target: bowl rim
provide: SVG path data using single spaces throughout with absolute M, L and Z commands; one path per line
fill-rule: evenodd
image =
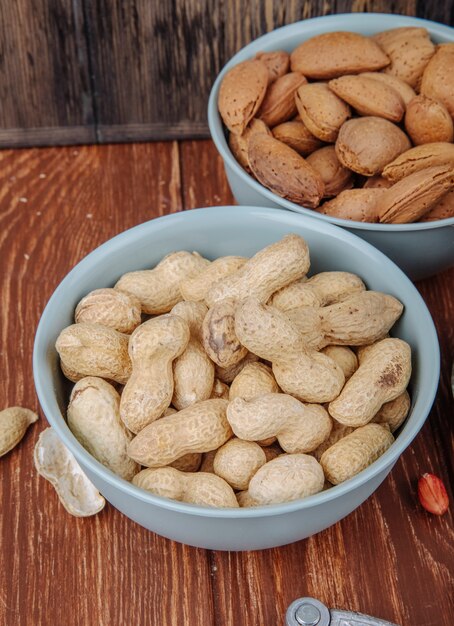
M 383 13 L 362 13 L 358 14 L 344 13 L 333 15 L 321 16 L 300 21 L 281 27 L 269 32 L 254 40 L 239 50 L 224 66 L 218 75 L 211 90 L 208 103 L 208 124 L 211 137 L 226 166 L 233 170 L 243 183 L 271 201 L 294 212 L 300 213 L 319 220 L 346 228 L 379 232 L 404 232 L 428 230 L 450 226 L 454 226 L 454 216 L 449 218 L 427 222 L 417 222 L 405 224 L 386 224 L 363 222 L 324 215 L 285 199 L 265 187 L 243 169 L 231 152 L 225 137 L 223 126 L 217 107 L 218 94 L 221 81 L 228 70 L 242 60 L 246 52 L 252 53 L 247 58 L 253 57 L 256 52 L 267 49 L 270 42 L 277 38 L 276 45 L 280 44 L 287 36 L 300 33 L 304 34 L 312 25 L 322 22 L 327 25 L 332 24 L 349 26 L 355 21 L 376 24 L 378 18 L 397 27 L 402 26 L 418 26 L 427 28 L 431 34 L 437 34 L 454 42 L 454 30 L 449 26 L 421 18 Z M 274 44 L 268 49 L 277 49 Z
M 171 214 L 150 220 L 120 233 L 99 246 L 79 261 L 57 286 L 43 311 L 36 331 L 33 352 L 33 375 L 37 394 L 43 413 L 62 441 L 81 464 L 111 486 L 146 503 L 183 514 L 215 518 L 243 519 L 281 515 L 327 503 L 356 489 L 388 468 L 390 469 L 419 432 L 428 416 L 438 389 L 440 366 L 440 353 L 437 333 L 430 313 L 422 297 L 411 281 L 397 265 L 376 248 L 352 233 L 333 225 L 306 217 L 303 222 L 297 213 L 285 211 L 277 214 L 275 209 L 250 206 L 222 206 L 203 208 Z M 54 385 L 49 390 L 44 371 L 52 366 L 41 367 L 46 362 L 49 348 L 45 341 L 46 315 L 61 302 L 61 294 L 81 272 L 87 272 L 94 263 L 124 249 L 124 244 L 129 241 L 129 245 L 134 244 L 134 235 L 151 234 L 167 221 L 188 220 L 200 220 L 202 225 L 208 212 L 213 218 L 217 214 L 226 216 L 238 222 L 243 214 L 259 218 L 264 215 L 274 222 L 277 218 L 289 225 L 307 226 L 310 230 L 340 238 L 360 252 L 377 258 L 385 272 L 392 274 L 399 283 L 403 282 L 419 304 L 419 319 L 424 326 L 426 335 L 431 336 L 432 354 L 435 366 L 431 371 L 431 378 L 427 384 L 427 391 L 420 401 L 419 416 L 401 432 L 389 449 L 371 465 L 352 478 L 330 489 L 305 498 L 286 503 L 248 508 L 212 508 L 180 502 L 158 496 L 136 486 L 115 474 L 90 455 L 71 432 L 57 402 Z

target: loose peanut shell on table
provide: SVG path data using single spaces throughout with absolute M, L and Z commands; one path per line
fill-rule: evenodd
M 66 448 L 52 428 L 47 428 L 40 434 L 34 450 L 34 462 L 37 472 L 51 483 L 56 491 L 61 503 L 70 514 L 79 517 L 91 516 L 101 511 L 105 505 L 105 500 L 83 472 L 72 453 Z
M 262 466 L 251 479 L 248 490 L 251 501 L 258 505 L 278 504 L 306 497 L 322 491 L 325 479 L 321 465 L 311 456 L 303 454 L 283 454 Z
M 339 78 L 329 81 L 328 86 L 335 94 L 350 105 L 360 115 L 381 117 L 393 122 L 399 122 L 403 117 L 405 110 L 405 105 L 399 93 L 394 89 L 386 84 L 367 77 L 363 75 L 346 75 Z
M 250 441 L 244 441 L 237 438 L 233 438 L 218 449 L 214 457 L 213 464 L 214 473 L 222 478 L 235 489 L 240 490 L 246 490 L 251 479 L 258 469 L 264 465 L 267 461 L 265 453 L 261 447 L 257 443 Z
M 295 95 L 296 91 L 299 87 L 307 82 L 306 78 L 298 72 L 291 72 L 280 77 L 271 85 L 268 88 L 263 101 L 257 113 L 257 117 L 265 123 L 269 127 L 273 127 L 289 120 L 297 114 L 297 108 L 295 102 Z
M 191 278 L 202 272 L 211 263 L 195 252 L 180 251 L 171 253 L 164 257 L 153 269 L 130 272 L 123 275 L 115 285 L 116 289 L 133 295 L 140 301 L 143 312 L 150 315 L 155 315 L 169 312 L 173 306 L 183 299 L 179 287 L 182 280 Z
M 290 63 L 290 56 L 288 52 L 280 50 L 275 51 L 265 52 L 260 52 L 256 54 L 255 58 L 265 64 L 268 71 L 268 84 L 273 82 L 288 72 Z
M 357 74 L 362 72 L 380 70 L 388 65 L 390 61 L 388 57 L 374 40 L 353 32 L 330 32 L 313 37 L 300 45 L 290 55 L 292 71 L 298 71 L 308 78 L 325 80 L 348 74 Z
M 324 452 L 321 457 L 320 462 L 327 480 L 336 485 L 356 475 L 377 460 L 394 442 L 394 438 L 388 429 L 379 424 L 368 424 L 357 429 L 343 437 Z
M 309 83 L 300 87 L 297 91 L 295 97 L 296 106 L 301 119 L 310 132 L 319 139 L 326 142 L 335 142 L 338 136 L 339 130 L 344 123 L 351 115 L 351 110 L 347 103 L 342 100 L 324 83 Z
M 275 126 L 272 130 L 273 136 L 278 140 L 286 144 L 301 155 L 306 156 L 323 146 L 323 142 L 312 134 L 304 123 L 300 120 L 295 119 Z
M 397 182 L 403 178 L 427 168 L 444 165 L 449 165 L 454 169 L 454 145 L 446 142 L 438 142 L 434 143 L 420 145 L 409 149 L 403 152 L 393 160 L 387 164 L 383 170 L 383 176 L 387 179 L 393 182 Z
M 262 134 L 252 136 L 248 145 L 248 158 L 250 167 L 257 180 L 276 194 L 293 202 L 310 207 L 317 207 L 324 193 L 324 186 L 320 175 L 295 151 L 287 145 L 272 137 Z
M 76 383 L 71 393 L 67 414 L 68 425 L 72 432 L 78 440 L 91 455 L 114 473 L 129 481 L 141 469 L 127 454 L 127 447 L 133 435 L 127 430 L 120 418 L 120 396 L 113 386 L 102 379 L 95 377 L 85 377 Z
M 442 103 L 447 109 L 452 118 L 454 119 L 454 43 L 447 43 L 438 46 L 434 55 L 425 68 L 421 84 L 421 94 L 434 99 Z
M 261 60 L 247 60 L 237 65 L 228 71 L 221 82 L 218 99 L 218 108 L 224 123 L 231 132 L 241 135 L 250 121 L 256 114 L 265 96 L 269 78 L 267 66 Z
M 391 60 L 391 62 L 384 70 L 384 72 L 398 77 L 414 88 L 418 87 L 425 69 L 435 51 L 435 47 L 431 40 L 428 32 L 425 28 L 413 27 L 402 27 L 380 32 L 373 36 L 373 40 L 378 43 Z
M 7 454 L 21 441 L 30 425 L 38 420 L 38 415 L 34 412 L 28 409 L 20 407 L 10 407 L 0 411 L 0 456 Z
M 416 145 L 439 142 L 452 142 L 454 138 L 454 124 L 447 108 L 440 102 L 421 94 L 417 96 L 408 104 L 405 116 L 405 128 L 411 139 L 414 145 Z
M 325 190 L 324 197 L 330 197 L 338 195 L 341 191 L 353 187 L 353 172 L 341 165 L 337 157 L 334 146 L 326 146 L 315 151 L 307 157 L 307 161 L 320 175 L 324 183 Z
M 387 120 L 377 117 L 362 117 L 346 121 L 340 130 L 336 143 L 336 153 L 340 162 L 346 167 L 360 174 L 370 176 L 381 173 L 387 164 L 393 161 L 396 157 L 410 148 L 410 142 L 407 136 L 398 126 Z
M 262 133 L 270 135 L 272 134 L 269 128 L 261 119 L 253 118 L 241 135 L 233 133 L 229 133 L 229 146 L 233 155 L 240 165 L 249 173 L 251 173 L 251 169 L 249 164 L 248 151 L 249 140 L 253 135 Z M 184 291 L 182 288 L 182 292 L 184 296 Z M 189 299 L 185 295 L 185 299 Z
M 440 165 L 415 172 L 397 182 L 383 193 L 378 202 L 378 212 L 380 222 L 389 223 L 406 223 L 416 221 L 422 217 L 448 192 L 454 188 L 454 168 L 450 165 Z
M 180 471 L 174 468 L 165 467 L 156 469 L 145 469 L 134 477 L 133 484 L 156 495 L 188 503 L 211 507 L 226 508 L 238 508 L 236 497 L 231 487 L 220 477 L 210 473 L 199 472 L 194 474 Z
M 368 188 L 344 190 L 336 197 L 324 203 L 316 209 L 319 213 L 343 219 L 353 220 L 363 222 L 375 223 L 379 221 L 378 205 L 378 201 L 385 190 L 382 188 Z
M 129 334 L 141 323 L 141 306 L 139 301 L 135 296 L 110 288 L 101 288 L 93 291 L 86 295 L 78 304 L 75 311 L 75 322 L 78 323 L 82 322 L 95 323 L 110 327 L 119 332 Z

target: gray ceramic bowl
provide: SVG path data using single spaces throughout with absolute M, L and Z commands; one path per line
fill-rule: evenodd
M 163 536 L 185 543 L 206 548 L 230 550 L 251 550 L 287 544 L 314 534 L 338 521 L 359 506 L 382 482 L 400 455 L 420 430 L 430 410 L 437 389 L 439 373 L 439 348 L 432 319 L 421 297 L 410 281 L 390 260 L 364 241 L 341 228 L 291 212 L 251 207 L 219 207 L 179 213 L 150 221 L 125 232 L 107 242 L 90 254 L 73 269 L 56 289 L 43 314 L 36 334 L 33 363 L 36 388 L 44 414 L 93 482 L 110 503 L 134 521 Z M 405 311 L 395 328 L 395 334 L 409 342 L 413 349 L 414 367 L 411 386 L 412 400 L 411 414 L 396 441 L 382 457 L 360 474 L 341 485 L 305 499 L 281 505 L 247 509 L 213 509 L 185 504 L 155 496 L 134 486 L 115 475 L 95 460 L 74 438 L 65 421 L 68 388 L 60 371 L 54 345 L 59 332 L 73 321 L 74 308 L 81 297 L 96 288 L 113 285 L 123 272 L 154 266 L 165 254 L 178 249 L 196 250 L 210 259 L 229 254 L 248 255 L 292 232 L 302 235 L 311 247 L 311 272 L 343 270 L 359 273 L 370 288 L 387 292 L 399 298 L 405 304 Z
M 384 30 L 405 26 L 418 26 L 427 28 L 435 42 L 454 42 L 454 29 L 434 22 L 403 16 L 380 14 L 343 14 L 310 19 L 277 29 L 259 38 L 239 51 L 227 64 L 219 75 L 211 91 L 208 108 L 208 121 L 212 138 L 223 160 L 227 177 L 235 199 L 241 205 L 253 205 L 287 209 L 344 227 L 375 246 L 391 258 L 414 280 L 427 277 L 454 265 L 454 217 L 430 223 L 418 223 L 401 225 L 369 224 L 326 216 L 300 206 L 282 198 L 265 188 L 242 168 L 230 152 L 217 106 L 219 87 L 224 74 L 233 66 L 244 60 L 254 57 L 257 52 L 281 49 L 291 51 L 302 41 L 324 32 L 340 30 L 353 31 L 368 35 Z

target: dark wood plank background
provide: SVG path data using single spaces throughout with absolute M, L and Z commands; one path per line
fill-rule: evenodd
M 66 144 L 207 137 L 206 108 L 209 91 L 218 72 L 231 56 L 251 40 L 277 27 L 314 16 L 346 12 L 385 12 L 419 16 L 454 25 L 454 0 L 263 0 L 188 0 L 156 2 L 144 0 L 16 0 L 0 4 L 0 147 Z
M 449 382 L 454 350 L 454 270 L 417 284 L 435 319 L 442 345 L 442 379 L 435 405 L 424 428 L 377 492 L 348 518 L 312 538 L 282 548 L 246 553 L 221 553 L 186 547 L 162 538 L 134 524 L 108 504 L 100 515 L 87 519 L 74 519 L 63 510 L 52 487 L 35 473 L 32 460 L 33 447 L 41 430 L 48 426 L 43 414 L 16 449 L 0 460 L 0 495 L 2 506 L 0 521 L 0 625 L 12 626 L 281 626 L 289 602 L 303 595 L 315 596 L 327 604 L 380 616 L 404 626 L 453 626 L 454 540 L 452 509 L 441 518 L 429 515 L 419 506 L 416 495 L 417 478 L 427 470 L 440 475 L 449 489 L 454 482 L 452 461 L 453 405 Z M 88 252 L 120 231 L 157 216 L 194 207 L 232 202 L 220 159 L 210 141 L 160 143 L 0 151 L 0 303 L 1 309 L 0 408 L 17 404 L 39 410 L 33 384 L 31 360 L 34 332 L 46 301 L 65 274 Z

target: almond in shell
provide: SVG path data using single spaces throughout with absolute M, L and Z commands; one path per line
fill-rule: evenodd
M 396 182 L 409 175 L 420 170 L 439 165 L 448 164 L 454 167 L 454 144 L 443 142 L 436 142 L 417 146 L 403 152 L 388 164 L 383 171 L 383 176 L 392 182 Z
M 454 216 L 454 190 L 447 193 L 418 221 L 422 222 L 426 222 L 450 218 Z
M 324 194 L 324 184 L 319 174 L 295 151 L 285 144 L 270 136 L 263 134 L 256 134 L 249 140 L 248 155 L 251 170 L 259 181 L 266 187 L 278 195 L 291 201 L 312 208 L 317 207 Z
M 362 117 L 347 121 L 340 130 L 335 147 L 338 158 L 342 165 L 360 174 L 371 176 L 381 173 L 384 167 L 404 151 L 409 149 L 411 144 L 405 133 L 393 123 L 380 117 Z
M 438 142 L 452 142 L 454 138 L 454 126 L 453 121 L 447 109 L 441 102 L 420 94 L 413 99 L 407 107 L 405 118 L 405 127 L 407 132 L 415 145 Z
M 424 169 L 407 176 L 383 192 L 378 201 L 379 220 L 383 223 L 407 223 L 416 221 L 426 214 L 446 193 L 454 188 L 454 169 L 449 165 L 442 165 Z
M 279 51 L 261 52 L 257 53 L 255 58 L 263 62 L 267 68 L 269 77 L 269 83 L 271 83 L 288 72 L 290 63 L 290 55 L 286 51 L 278 50 Z
M 386 190 L 379 188 L 363 189 L 352 189 L 343 191 L 335 198 L 325 203 L 317 209 L 317 212 L 334 217 L 364 222 L 369 222 L 374 223 L 378 222 L 378 200 Z
M 405 105 L 407 105 L 416 95 L 416 93 L 410 85 L 398 77 L 388 73 L 382 72 L 367 72 L 360 75 L 378 81 L 392 88 L 399 93 Z
M 311 133 L 321 140 L 327 142 L 335 142 L 342 124 L 351 116 L 351 111 L 348 105 L 331 91 L 327 84 L 323 83 L 311 83 L 300 86 L 296 93 L 295 99 L 299 115 L 304 123 Z
M 392 182 L 382 176 L 376 175 L 377 176 L 368 177 L 365 182 L 362 188 L 365 189 L 382 188 L 386 189 L 392 186 Z
M 435 50 L 435 46 L 431 41 L 428 31 L 424 28 L 416 27 L 403 27 L 377 33 L 373 38 L 385 52 L 391 60 L 391 64 L 385 69 L 385 72 L 402 79 L 415 89 L 418 85 L 424 71 L 429 61 L 434 54 Z
M 334 146 L 330 145 L 317 150 L 307 157 L 307 161 L 320 175 L 325 185 L 325 197 L 330 197 L 338 195 L 341 191 L 353 187 L 353 172 L 341 165 L 337 157 Z
M 329 88 L 338 96 L 349 104 L 361 115 L 382 117 L 393 122 L 399 122 L 403 117 L 405 110 L 404 102 L 398 92 L 393 88 L 379 81 L 368 78 L 363 75 L 347 75 L 336 79 L 329 81 Z
M 303 156 L 310 154 L 316 150 L 323 146 L 323 142 L 312 134 L 301 120 L 295 119 L 276 126 L 272 129 L 272 133 L 275 138 L 286 144 Z
M 248 125 L 242 135 L 231 133 L 229 135 L 229 146 L 235 158 L 247 172 L 251 173 L 248 158 L 248 143 L 251 136 L 260 133 L 271 134 L 271 132 L 264 122 L 254 117 Z
M 226 73 L 220 85 L 218 104 L 219 111 L 224 123 L 231 132 L 241 135 L 249 122 L 256 114 L 265 96 L 268 82 L 268 71 L 266 66 L 261 60 L 249 60 L 238 64 Z
M 357 33 L 347 32 L 331 32 L 316 36 L 304 42 L 291 53 L 291 71 L 299 71 L 308 78 L 315 79 L 329 79 L 348 74 L 357 74 L 362 72 L 379 70 L 389 65 L 390 61 L 388 57 L 373 39 L 365 37 Z
M 421 89 L 422 94 L 440 101 L 448 110 L 452 118 L 454 118 L 454 43 L 439 45 L 435 54 L 429 62 L 425 70 L 422 78 Z
M 279 124 L 287 121 L 296 115 L 297 111 L 295 100 L 295 92 L 299 87 L 307 82 L 304 76 L 297 72 L 291 72 L 279 78 L 269 86 L 264 99 L 256 116 L 271 128 Z

